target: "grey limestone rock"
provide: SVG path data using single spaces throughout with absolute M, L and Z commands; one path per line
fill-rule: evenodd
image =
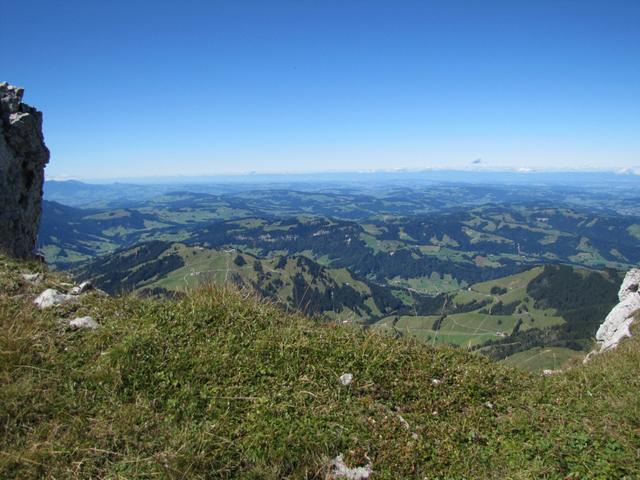
M 49 151 L 45 145 L 42 130 L 42 113 L 22 101 L 24 90 L 2 82 L 0 87 L 0 250 L 16 258 L 32 258 L 34 254 L 41 213 L 42 193 L 45 166 L 49 160 Z
M 597 347 L 586 356 L 584 363 L 588 362 L 594 355 L 617 347 L 621 340 L 631 336 L 630 328 L 636 319 L 636 315 L 640 310 L 640 268 L 634 268 L 627 273 L 620 288 L 618 296 L 620 302 L 613 308 L 599 328 L 596 334 Z
M 602 351 L 616 347 L 622 338 L 631 336 L 629 329 L 634 320 L 634 315 L 640 308 L 640 294 L 639 290 L 640 282 L 640 269 L 636 268 L 629 271 L 625 277 L 619 291 L 619 297 L 620 303 L 614 307 L 596 333 L 596 338 Z
M 90 281 L 85 281 L 81 283 L 80 284 L 73 287 L 70 292 L 71 295 L 80 295 L 94 288 Z

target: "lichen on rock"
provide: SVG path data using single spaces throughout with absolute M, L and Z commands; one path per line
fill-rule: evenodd
M 19 258 L 33 257 L 35 248 L 42 207 L 42 193 L 44 178 L 44 169 L 49 160 L 49 151 L 45 145 L 42 130 L 42 113 L 21 101 L 25 90 L 2 82 L 0 86 L 0 206 L 0 249 L 4 250 L 8 255 Z

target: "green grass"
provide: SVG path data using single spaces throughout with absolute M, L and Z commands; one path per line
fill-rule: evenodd
M 543 267 L 535 267 L 520 273 L 500 278 L 495 280 L 474 284 L 471 289 L 486 295 L 489 295 L 493 287 L 505 288 L 511 295 L 507 296 L 507 294 L 497 297 L 508 302 L 523 294 L 526 294 L 527 285 L 542 272 Z
M 542 373 L 544 369 L 556 370 L 561 368 L 570 360 L 584 358 L 586 352 L 577 351 L 566 348 L 558 347 L 536 347 L 523 352 L 516 353 L 508 357 L 500 362 L 505 365 L 513 366 L 535 373 Z
M 404 242 L 397 240 L 378 240 L 375 236 L 364 233 L 360 233 L 360 239 L 362 239 L 368 247 L 372 249 L 374 253 L 383 252 L 392 252 L 396 250 L 405 246 Z
M 637 478 L 639 474 L 640 385 L 640 343 L 634 338 L 614 351 L 597 357 L 587 367 L 578 364 L 564 374 L 546 378 L 494 364 L 484 358 L 449 347 L 431 348 L 410 339 L 397 340 L 376 331 L 319 323 L 286 313 L 245 293 L 206 285 L 175 304 L 127 297 L 109 298 L 93 292 L 74 304 L 40 312 L 30 302 L 44 286 L 60 285 L 62 279 L 51 275 L 41 287 L 26 285 L 19 273 L 40 267 L 0 259 L 0 479 L 80 478 L 139 479 L 158 478 L 214 478 L 277 479 L 326 478 L 328 460 L 342 453 L 350 467 L 371 462 L 375 479 L 472 478 Z M 59 319 L 90 314 L 102 325 L 97 331 L 73 332 L 62 327 Z M 349 388 L 340 385 L 337 378 L 346 371 L 355 377 Z
M 542 267 L 534 267 L 524 272 L 490 281 L 475 284 L 466 289 L 459 290 L 454 294 L 452 303 L 460 308 L 472 302 L 483 302 L 488 300 L 489 304 L 466 313 L 449 314 L 443 321 L 438 332 L 432 330 L 433 320 L 438 317 L 402 317 L 396 325 L 396 330 L 431 344 L 453 344 L 467 347 L 476 346 L 490 340 L 495 340 L 503 334 L 511 334 L 516 324 L 522 319 L 520 329 L 543 328 L 564 323 L 564 319 L 556 314 L 554 309 L 535 309 L 533 300 L 527 296 L 527 285 L 542 272 Z M 508 304 L 518 300 L 527 310 L 517 311 L 510 315 L 491 314 L 492 305 L 499 301 Z M 504 293 L 490 294 L 494 287 L 504 289 Z M 426 286 L 413 283 L 414 288 Z M 385 318 L 380 324 L 388 324 Z
M 397 317 L 387 317 L 377 322 L 376 328 L 389 333 L 399 333 L 417 339 L 430 345 L 440 345 L 447 344 L 465 347 L 473 347 L 512 333 L 516 324 L 520 322 L 520 331 L 535 328 L 541 329 L 564 323 L 564 319 L 553 309 L 545 309 L 535 308 L 535 303 L 527 294 L 527 285 L 542 272 L 542 267 L 534 267 L 524 272 L 490 281 L 475 284 L 466 289 L 459 290 L 454 294 L 452 303 L 460 309 L 472 302 L 490 301 L 489 303 L 469 312 L 449 314 L 442 322 L 438 331 L 432 330 L 433 323 L 439 316 L 400 316 L 392 329 L 393 320 Z M 517 301 L 527 309 L 517 309 L 512 315 L 491 314 L 492 305 L 499 301 L 507 304 Z M 403 280 L 416 289 L 420 286 L 424 291 L 427 285 L 414 282 L 421 279 Z M 495 287 L 501 288 L 504 293 L 496 294 L 489 293 Z M 405 303 L 410 303 L 408 296 Z M 445 287 L 441 283 L 439 288 Z
M 458 291 L 461 287 L 461 283 L 449 274 L 440 275 L 440 274 L 434 271 L 428 276 L 413 278 L 403 278 L 399 276 L 389 280 L 389 285 L 408 287 L 413 289 L 421 293 L 435 295 L 442 293 Z M 462 286 L 466 285 L 463 281 Z
M 406 336 L 417 339 L 430 345 L 458 345 L 467 347 L 481 344 L 488 340 L 497 338 L 497 332 L 505 331 L 510 334 L 517 319 L 510 316 L 493 316 L 471 312 L 472 313 L 449 315 L 443 321 L 439 330 L 433 330 L 433 323 L 438 319 L 439 315 L 423 316 L 413 316 L 387 317 L 376 323 L 376 328 L 388 333 L 399 332 Z M 396 324 L 392 327 L 393 321 L 397 318 Z
M 387 317 L 379 321 L 374 325 L 374 329 L 388 333 L 393 333 L 394 331 L 399 332 L 406 336 L 418 339 L 424 342 L 428 342 L 433 336 L 434 332 L 432 328 L 433 323 L 439 316 L 414 316 L 404 315 L 399 317 L 395 316 Z
M 54 261 L 64 263 L 75 263 L 87 260 L 91 258 L 89 255 L 83 254 L 66 247 L 63 255 L 63 249 L 54 245 L 47 245 L 41 249 L 41 252 L 48 261 Z
M 510 319 L 500 316 L 494 316 L 503 320 L 503 325 L 499 325 L 494 321 L 481 325 L 481 328 L 492 328 L 510 333 L 517 320 L 522 319 L 521 329 L 526 330 L 530 328 L 544 328 L 564 323 L 564 319 L 553 309 L 545 309 L 535 308 L 535 302 L 527 295 L 527 285 L 542 272 L 542 267 L 534 267 L 520 273 L 485 282 L 474 284 L 469 289 L 458 292 L 454 298 L 454 303 L 461 305 L 474 301 L 490 300 L 494 304 L 499 301 L 507 304 L 518 302 L 527 309 L 510 315 Z M 457 322 L 467 324 L 471 328 L 478 325 L 478 321 L 482 321 L 483 317 L 478 316 L 483 308 L 491 309 L 491 304 L 487 306 L 468 313 L 457 315 L 462 319 Z M 500 294 L 492 294 L 491 290 L 496 287 L 507 291 Z
M 510 315 L 492 315 L 475 312 L 467 312 L 458 314 L 448 315 L 444 320 L 440 329 L 443 334 L 449 331 L 468 334 L 470 336 L 469 341 L 471 344 L 480 343 L 483 341 L 497 336 L 497 332 L 505 332 L 510 334 L 514 326 L 517 321 L 517 317 Z
M 222 250 L 200 249 L 177 244 L 178 250 L 185 262 L 185 266 L 178 268 L 151 285 L 177 291 L 183 291 L 195 288 L 200 284 L 207 281 L 212 281 L 224 283 L 230 272 L 240 273 L 255 277 L 251 263 L 240 267 L 232 263 L 238 254 L 235 250 L 226 251 Z M 250 262 L 252 258 L 247 256 L 245 261 Z

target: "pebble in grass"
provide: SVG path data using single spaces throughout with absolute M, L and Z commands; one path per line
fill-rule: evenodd
M 93 289 L 93 284 L 92 286 L 91 282 L 85 281 L 73 287 L 70 292 L 71 295 L 80 295 L 92 289 Z
M 339 379 L 340 383 L 344 386 L 348 386 L 352 383 L 353 379 L 353 375 L 350 373 L 345 373 L 339 377 Z
M 406 420 L 402 415 L 398 414 L 397 416 L 399 421 L 406 430 L 411 431 L 411 428 L 409 424 Z M 416 440 L 420 437 L 419 436 L 416 432 L 411 432 L 411 435 L 412 439 Z
M 36 285 L 41 283 L 45 276 L 41 273 L 24 273 L 23 272 L 22 277 L 25 281 Z
M 89 329 L 93 330 L 98 329 L 99 325 L 93 318 L 89 316 L 79 317 L 74 319 L 69 322 L 69 326 L 73 329 Z
M 329 479 L 365 480 L 370 478 L 372 471 L 370 464 L 368 464 L 362 467 L 349 468 L 345 463 L 342 455 L 339 455 L 331 461 L 330 469 L 331 468 Z

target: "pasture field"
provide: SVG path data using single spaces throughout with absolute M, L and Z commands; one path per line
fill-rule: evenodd
M 554 370 L 561 369 L 567 362 L 571 360 L 584 358 L 585 352 L 573 350 L 561 347 L 536 347 L 526 351 L 516 353 L 499 362 L 507 366 L 517 367 L 533 373 L 542 373 L 545 369 Z

